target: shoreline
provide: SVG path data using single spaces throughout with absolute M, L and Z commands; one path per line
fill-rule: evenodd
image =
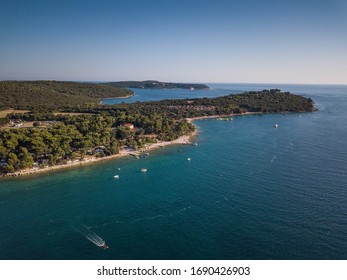
M 224 117 L 242 116 L 247 115 L 259 115 L 264 114 L 266 113 L 258 112 L 247 112 L 243 113 L 235 113 L 223 115 L 217 115 L 205 116 L 189 118 L 186 118 L 187 121 L 191 123 L 196 120 L 209 119 Z
M 167 141 L 155 143 L 148 144 L 148 146 L 140 152 L 132 149 L 123 149 L 117 154 L 99 158 L 94 156 L 88 157 L 83 160 L 77 160 L 68 162 L 68 163 L 41 168 L 35 167 L 29 169 L 17 171 L 13 173 L 4 174 L 0 174 L 0 178 L 16 177 L 20 177 L 42 173 L 52 171 L 69 168 L 78 167 L 86 165 L 119 158 L 136 154 L 138 154 L 171 145 L 183 145 L 192 144 L 192 140 L 197 136 L 199 132 L 197 126 L 195 125 L 195 131 L 189 134 L 180 137 L 172 141 Z M 236 113 L 224 115 L 216 115 L 196 117 L 190 118 L 186 118 L 187 122 L 192 123 L 196 120 L 210 119 L 224 117 L 228 117 L 250 115 L 259 115 L 266 114 L 261 112 L 247 112 L 245 113 Z
M 132 94 L 124 96 L 125 97 L 114 97 L 102 98 L 102 100 L 98 103 L 101 105 L 105 105 L 101 102 L 103 102 L 103 100 L 108 100 L 117 99 L 130 98 L 136 95 L 135 94 L 134 91 Z
M 40 173 L 44 173 L 52 171 L 77 167 L 83 166 L 100 162 L 108 160 L 111 160 L 127 156 L 130 156 L 134 154 L 142 154 L 140 153 L 151 151 L 155 149 L 161 148 L 172 145 L 183 145 L 192 144 L 192 140 L 195 138 L 198 133 L 197 127 L 195 131 L 189 134 L 180 137 L 172 141 L 167 141 L 155 143 L 148 144 L 148 146 L 141 151 L 143 152 L 136 151 L 132 149 L 123 149 L 117 154 L 104 157 L 98 158 L 94 156 L 85 158 L 83 161 L 79 160 L 71 161 L 65 164 L 56 165 L 43 168 L 34 167 L 29 169 L 17 171 L 13 173 L 4 174 L 0 175 L 0 180 L 1 178 L 18 177 L 22 177 L 32 175 L 36 175 Z

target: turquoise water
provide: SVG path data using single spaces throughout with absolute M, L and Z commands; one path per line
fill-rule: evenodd
M 223 89 L 207 90 L 192 90 L 194 91 L 183 89 L 168 89 L 164 90 L 158 89 L 136 89 L 131 89 L 135 94 L 130 98 L 124 98 L 106 99 L 101 102 L 104 104 L 118 104 L 123 102 L 128 103 L 148 101 L 156 101 L 166 99 L 179 99 L 194 98 L 213 97 L 225 95 L 230 94 L 230 90 Z
M 210 89 L 208 90 L 199 90 L 171 89 L 164 90 L 156 89 L 131 89 L 135 94 L 130 98 L 124 98 L 106 99 L 101 102 L 104 104 L 118 104 L 123 102 L 128 103 L 148 101 L 156 101 L 166 99 L 177 99 L 214 97 L 227 95 L 233 93 L 241 93 L 247 91 L 256 91 L 266 89 L 279 88 L 283 91 L 288 91 L 299 94 L 313 93 L 314 94 L 330 94 L 335 91 L 339 95 L 339 89 L 345 92 L 345 86 L 336 86 L 314 85 L 303 85 L 281 84 L 231 84 L 213 83 L 208 85 Z
M 320 111 L 314 113 L 234 117 L 232 122 L 209 120 L 195 121 L 200 133 L 196 140 L 199 146 L 172 146 L 153 151 L 147 159 L 125 158 L 88 166 L 31 177 L 0 180 L 0 259 L 347 259 L 347 126 L 347 86 L 252 85 L 213 84 L 210 93 L 231 92 L 275 87 L 312 97 Z M 98 235 L 111 247 L 105 251 L 92 242 Z M 160 93 L 166 98 L 172 90 Z M 148 169 L 147 174 L 139 171 L 144 167 Z M 113 178 L 116 173 L 120 176 L 119 181 Z M 274 123 L 280 124 L 278 130 L 273 127 Z

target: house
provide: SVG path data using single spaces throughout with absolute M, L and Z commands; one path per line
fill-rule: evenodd
M 95 148 L 95 152 L 98 153 L 103 153 L 106 148 L 105 146 L 99 146 Z
M 39 164 L 48 164 L 49 163 L 49 159 L 47 159 L 43 158 L 45 159 L 41 159 L 37 162 L 39 162 Z
M 133 124 L 127 123 L 122 126 L 131 130 L 135 130 L 133 129 L 135 128 Z
M 22 120 L 18 119 L 11 119 L 9 123 L 10 126 L 15 127 L 19 127 L 23 126 Z
M 0 162 L 0 167 L 7 167 L 8 165 L 8 164 L 5 159 L 1 159 Z
M 22 120 L 20 119 L 10 119 L 10 123 L 13 124 L 17 124 L 22 122 Z

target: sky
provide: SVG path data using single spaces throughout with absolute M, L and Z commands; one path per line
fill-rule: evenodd
M 292 0 L 288 1 L 246 0 L 135 0 L 58 0 L 0 0 L 0 80 L 46 80 L 101 81 L 142 80 L 152 79 L 171 82 L 278 83 L 331 84 L 347 84 L 347 0 Z

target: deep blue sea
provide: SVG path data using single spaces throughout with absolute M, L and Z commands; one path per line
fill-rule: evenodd
M 347 259 L 347 86 L 240 84 L 210 84 L 211 90 L 202 91 L 174 90 L 135 90 L 135 96 L 123 102 L 224 95 L 230 93 L 271 88 L 278 88 L 311 97 L 320 111 L 313 113 L 275 114 L 234 117 L 232 122 L 217 121 L 212 119 L 195 121 L 200 133 L 196 139 L 198 146 L 173 146 L 154 151 L 145 159 L 125 158 L 77 168 L 22 178 L 0 180 L 0 259 Z M 94 244 L 105 240 L 110 249 L 104 250 Z M 148 168 L 148 173 L 140 173 L 141 168 Z M 116 173 L 120 176 L 119 181 L 113 178 Z

